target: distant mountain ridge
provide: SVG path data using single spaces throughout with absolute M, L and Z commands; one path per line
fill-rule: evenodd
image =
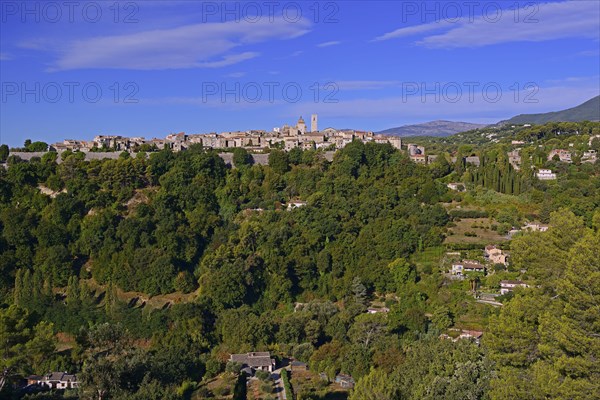
M 597 96 L 575 107 L 559 111 L 535 114 L 521 114 L 504 121 L 501 121 L 497 124 L 543 124 L 551 122 L 579 122 L 587 120 L 590 121 L 600 121 L 600 96 Z
M 377 132 L 377 134 L 391 135 L 404 137 L 413 136 L 428 136 L 443 137 L 452 135 L 461 132 L 482 128 L 488 125 L 463 122 L 458 122 L 442 120 L 437 120 L 419 124 L 406 125 L 392 128 Z

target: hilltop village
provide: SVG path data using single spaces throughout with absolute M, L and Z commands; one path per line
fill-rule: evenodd
M 189 134 L 183 133 L 169 134 L 163 139 L 155 138 L 148 140 L 143 137 L 127 137 L 111 135 L 98 135 L 91 141 L 67 139 L 49 146 L 49 150 L 60 152 L 68 150 L 85 152 L 96 151 L 127 151 L 131 152 L 161 150 L 167 148 L 176 151 L 182 151 L 195 144 L 201 144 L 204 148 L 223 149 L 243 148 L 253 152 L 262 152 L 268 149 L 276 148 L 288 151 L 294 148 L 300 148 L 304 150 L 318 149 L 331 150 L 341 149 L 354 140 L 360 140 L 364 142 L 389 143 L 396 148 L 401 149 L 401 138 L 393 136 L 377 135 L 370 131 L 344 130 L 329 128 L 318 131 L 318 115 L 312 114 L 309 128 L 301 116 L 294 126 L 275 127 L 272 131 L 256 130 L 200 134 Z

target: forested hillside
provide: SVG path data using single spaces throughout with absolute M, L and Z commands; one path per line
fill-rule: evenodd
M 0 323 L 2 391 L 4 398 L 161 399 L 244 398 L 278 398 L 267 378 L 255 393 L 236 381 L 240 369 L 227 362 L 230 353 L 270 350 L 280 362 L 292 358 L 307 363 L 311 372 L 322 379 L 301 379 L 291 373 L 291 385 L 297 399 L 599 399 L 600 314 L 600 163 L 562 166 L 531 154 L 534 168 L 550 163 L 563 173 L 558 182 L 539 182 L 528 165 L 516 170 L 507 159 L 504 143 L 492 148 L 460 147 L 453 157 L 443 151 L 432 165 L 419 165 L 390 145 L 354 142 L 337 152 L 332 163 L 325 160 L 319 151 L 271 151 L 268 166 L 253 165 L 246 151 L 237 148 L 232 169 L 215 152 L 196 147 L 176 154 L 167 150 L 110 160 L 83 161 L 82 153 L 63 153 L 60 165 L 54 152 L 26 163 L 9 156 L 7 169 L 0 168 Z M 486 216 L 499 232 L 533 219 L 550 224 L 549 231 L 522 233 L 505 246 L 512 254 L 508 268 L 496 266 L 464 280 L 447 279 L 450 230 L 473 216 Z M 79 390 L 34 395 L 19 389 L 20 378 L 50 371 L 78 372 Z M 498 308 L 476 301 L 478 290 L 497 290 L 501 279 L 525 279 L 530 285 L 500 299 L 505 304 Z M 439 338 L 463 330 L 483 330 L 482 343 Z M 458 247 L 459 255 L 482 258 L 483 238 L 479 244 Z M 339 373 L 350 375 L 357 384 L 350 390 L 342 390 L 334 382 Z M 468 188 L 465 192 L 450 191 L 445 183 L 459 180 Z M 483 159 L 479 167 L 467 164 L 464 158 L 475 153 Z M 552 137 L 534 138 L 545 145 L 539 153 L 553 147 Z M 152 299 L 161 299 L 164 306 L 153 306 Z M 366 312 L 375 307 L 389 312 Z
M 521 114 L 501 122 L 508 125 L 515 124 L 544 124 L 550 122 L 575 122 L 588 120 L 589 121 L 600 121 L 600 96 L 597 96 L 575 107 L 559 111 L 537 114 Z

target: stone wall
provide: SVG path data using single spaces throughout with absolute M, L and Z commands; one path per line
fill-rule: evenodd
M 85 160 L 90 161 L 90 160 L 113 159 L 118 159 L 121 153 L 119 152 L 87 152 L 85 155 Z M 10 152 L 10 155 L 14 155 L 19 157 L 24 160 L 28 161 L 34 157 L 42 157 L 46 152 Z M 255 164 L 264 165 L 268 165 L 268 154 L 251 154 Z M 232 158 L 233 160 L 233 153 L 220 153 L 219 156 L 229 165 L 233 165 Z M 325 160 L 332 161 L 333 159 L 334 152 L 324 152 Z M 56 162 L 61 163 L 60 154 Z

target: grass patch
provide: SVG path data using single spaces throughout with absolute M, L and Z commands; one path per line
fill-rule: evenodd
M 411 261 L 416 265 L 418 273 L 432 273 L 437 270 L 440 266 L 443 259 L 446 251 L 443 246 L 439 246 L 435 247 L 430 247 L 421 252 L 414 253 L 411 258 Z
M 498 223 L 492 218 L 465 218 L 458 221 L 454 221 L 455 226 L 448 229 L 452 234 L 447 236 L 444 243 L 475 243 L 494 244 L 509 241 L 506 237 L 497 233 L 496 231 L 492 230 L 492 225 L 497 225 Z

